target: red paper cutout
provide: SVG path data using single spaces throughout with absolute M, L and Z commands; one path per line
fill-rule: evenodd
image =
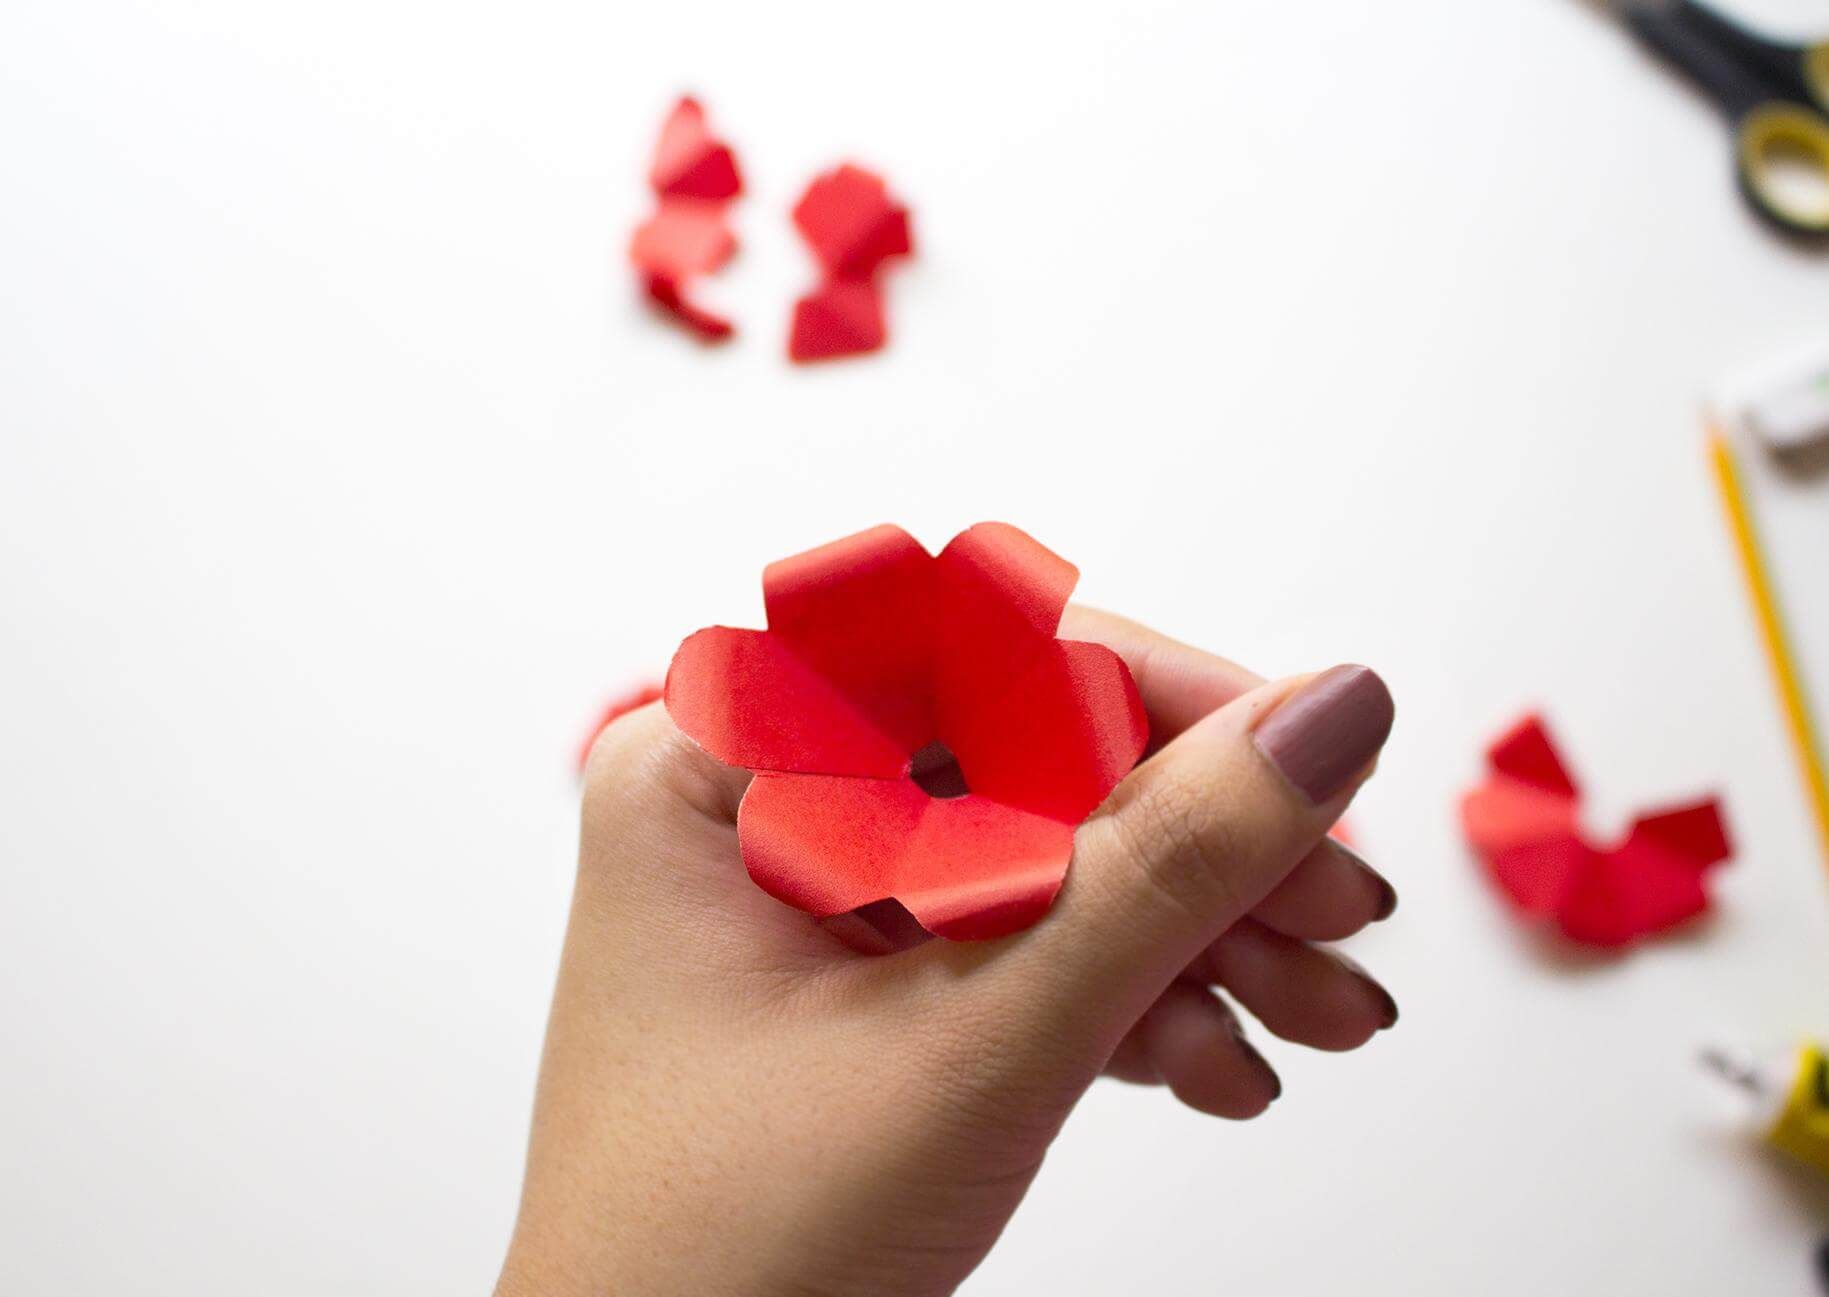
M 738 841 L 751 878 L 776 898 L 823 919 L 894 899 L 934 935 L 961 941 L 1001 936 L 1034 924 L 1049 908 L 1067 869 L 1075 829 L 1141 758 L 1148 732 L 1141 700 L 1122 660 L 1102 646 L 1054 637 L 1078 571 L 1016 528 L 988 522 L 961 533 L 936 557 L 896 526 L 879 527 L 768 566 L 763 575 L 768 631 L 710 627 L 684 641 L 668 672 L 664 699 L 674 722 L 718 759 L 756 772 L 740 808 Z M 913 759 L 944 742 L 970 790 L 961 797 L 931 796 L 912 776 Z
M 1580 794 L 1539 717 L 1529 716 L 1495 742 L 1488 751 L 1489 779 L 1464 797 L 1461 812 L 1466 837 L 1508 899 L 1522 914 L 1551 920 L 1562 934 L 1575 942 L 1620 949 L 1707 911 L 1710 902 L 1704 883 L 1707 872 L 1733 854 L 1717 800 L 1712 799 L 1639 818 L 1622 843 L 1607 849 L 1595 846 L 1579 827 Z
M 881 347 L 887 338 L 880 293 L 873 281 L 829 280 L 796 302 L 790 341 L 790 359 L 801 363 L 871 352 Z
M 727 319 L 698 307 L 682 296 L 677 282 L 662 276 L 648 276 L 645 281 L 645 290 L 650 300 L 667 312 L 687 328 L 708 342 L 720 341 L 734 334 L 734 325 Z
M 729 146 L 710 135 L 702 105 L 688 95 L 679 100 L 663 126 L 650 169 L 649 184 L 659 196 L 723 201 L 739 196 L 742 186 L 734 156 Z
M 827 273 L 848 278 L 869 278 L 888 257 L 912 253 L 908 210 L 890 198 L 883 178 L 848 163 L 814 178 L 793 210 L 793 219 Z
M 789 358 L 800 363 L 873 352 L 883 347 L 887 334 L 878 274 L 889 258 L 909 255 L 913 249 L 908 209 L 890 197 L 883 178 L 848 163 L 815 178 L 794 208 L 793 218 L 824 272 L 821 283 L 796 303 L 789 340 Z
M 653 216 L 636 229 L 629 252 L 633 261 L 649 274 L 678 282 L 695 275 L 707 273 L 717 269 L 735 252 L 736 240 L 727 226 L 721 205 L 690 199 L 665 202 Z
M 648 179 L 660 202 L 656 213 L 636 229 L 629 251 L 648 299 L 707 341 L 721 340 L 735 332 L 729 321 L 691 302 L 685 287 L 689 279 L 716 270 L 735 252 L 736 240 L 727 223 L 726 207 L 741 191 L 741 180 L 731 148 L 710 135 L 701 106 L 688 96 L 678 102 L 663 126 Z
M 609 725 L 624 715 L 661 698 L 663 691 L 659 685 L 644 683 L 617 697 L 607 704 L 578 750 L 576 758 L 576 771 L 582 775 L 597 739 Z

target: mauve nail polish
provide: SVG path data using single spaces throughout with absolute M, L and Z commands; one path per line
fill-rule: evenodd
M 1395 708 L 1388 690 L 1378 675 L 1364 666 L 1342 665 L 1322 673 L 1282 702 L 1257 728 L 1254 739 L 1261 752 L 1314 804 L 1326 802 L 1344 789 L 1353 777 L 1373 759 L 1389 736 Z
M 1381 922 L 1391 917 L 1398 907 L 1398 896 L 1392 884 L 1366 861 L 1358 852 L 1335 839 L 1330 839 L 1331 848 L 1354 863 L 1372 884 L 1378 893 L 1378 899 L 1372 921 Z

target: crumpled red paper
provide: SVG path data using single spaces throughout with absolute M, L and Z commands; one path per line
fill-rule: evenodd
M 1733 854 L 1717 800 L 1710 799 L 1648 814 L 1635 821 L 1622 843 L 1606 847 L 1595 845 L 1580 827 L 1580 791 L 1561 760 L 1540 717 L 1527 716 L 1488 749 L 1489 778 L 1462 798 L 1461 817 L 1468 841 L 1507 899 L 1522 915 L 1550 921 L 1563 936 L 1583 944 L 1617 950 L 1674 927 L 1708 910 L 1707 874 Z
M 658 200 L 657 211 L 634 232 L 629 251 L 648 299 L 702 338 L 713 342 L 733 334 L 731 322 L 693 303 L 685 290 L 689 279 L 715 271 L 735 252 L 736 240 L 727 223 L 727 204 L 741 193 L 743 183 L 730 147 L 710 134 L 701 105 L 691 97 L 681 97 L 664 124 L 649 170 L 649 182 Z
M 957 940 L 992 938 L 1024 929 L 1045 914 L 1064 879 L 1076 827 L 1136 764 L 1147 741 L 1147 721 L 1134 683 L 1122 660 L 1104 646 L 1055 638 L 1077 570 L 1015 527 L 985 522 L 960 533 L 935 557 L 897 526 L 882 526 L 767 566 L 764 573 L 767 631 L 711 627 L 686 639 L 672 661 L 665 687 L 666 707 L 681 729 L 721 761 L 755 771 L 738 815 L 741 855 L 753 880 L 777 899 L 823 919 L 889 900 L 898 901 L 929 933 Z M 949 752 L 968 791 L 956 797 L 930 795 L 914 767 L 945 764 Z
M 662 686 L 650 683 L 643 683 L 612 699 L 604 708 L 577 751 L 575 764 L 577 772 L 582 776 L 597 739 L 610 724 L 624 715 L 661 698 Z
M 790 333 L 789 358 L 800 363 L 872 352 L 883 346 L 887 338 L 880 271 L 890 258 L 911 255 L 913 248 L 908 208 L 892 198 L 882 177 L 846 163 L 813 179 L 793 210 L 793 219 L 822 269 L 823 281 L 796 303 Z

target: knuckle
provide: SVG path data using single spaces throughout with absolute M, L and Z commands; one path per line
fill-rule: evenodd
M 632 812 L 643 823 L 657 818 L 656 812 L 685 811 L 721 824 L 735 823 L 736 805 L 748 778 L 718 763 L 677 728 L 659 704 L 652 704 L 620 718 L 605 729 L 593 746 L 584 775 L 584 817 L 587 824 L 617 822 Z
M 1204 918 L 1236 908 L 1240 902 L 1236 872 L 1244 855 L 1244 835 L 1213 790 L 1179 778 L 1155 781 L 1111 819 L 1134 872 L 1147 891 Z
M 601 802 L 629 786 L 633 777 L 649 767 L 660 736 L 654 723 L 653 708 L 649 707 L 626 714 L 605 727 L 593 742 L 583 774 L 586 805 Z

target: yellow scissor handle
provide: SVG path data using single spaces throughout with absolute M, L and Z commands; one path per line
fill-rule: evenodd
M 1829 234 L 1829 119 L 1798 105 L 1773 100 L 1751 109 L 1739 121 L 1737 150 L 1740 181 L 1748 197 L 1765 215 L 1787 229 L 1814 235 Z M 1829 75 L 1829 46 L 1818 46 L 1812 53 L 1825 75 Z
M 1817 103 L 1825 112 L 1829 112 L 1829 42 L 1821 42 L 1806 48 L 1803 55 L 1803 69 L 1804 77 Z

